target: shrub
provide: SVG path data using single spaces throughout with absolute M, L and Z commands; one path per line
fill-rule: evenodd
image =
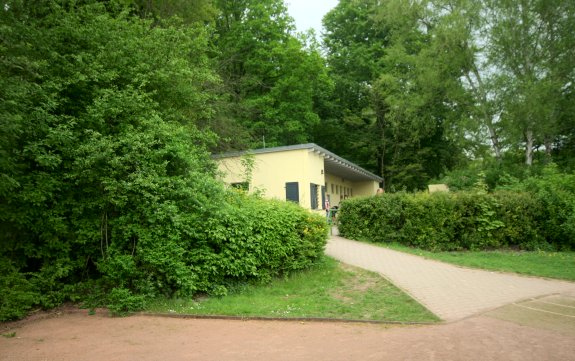
M 338 215 L 339 230 L 342 235 L 349 235 L 353 234 L 357 239 L 369 239 L 378 242 L 402 241 L 403 235 L 401 231 L 404 222 L 403 211 L 407 197 L 405 193 L 388 193 L 384 197 L 354 198 L 346 200 L 341 203 Z
M 456 212 L 456 203 L 452 197 L 445 193 L 434 193 L 432 194 L 420 193 L 414 196 L 408 196 L 404 214 L 404 226 L 402 230 L 405 238 L 404 244 L 411 246 L 433 250 L 450 250 L 459 249 L 458 245 L 452 242 L 458 219 Z
M 0 273 L 0 322 L 20 318 L 26 315 L 27 312 L 36 304 L 40 294 L 31 282 L 26 279 L 25 275 L 19 273 L 15 267 L 6 259 L 0 257 L 0 269 L 3 269 Z
M 84 300 L 109 306 L 114 311 L 123 312 L 138 308 L 143 298 L 159 295 L 188 296 L 201 291 L 223 294 L 227 280 L 263 279 L 306 266 L 318 257 L 326 238 L 325 225 L 305 211 L 290 206 L 249 199 L 227 199 L 223 185 L 215 179 L 216 167 L 207 149 L 214 141 L 213 133 L 196 125 L 209 123 L 218 97 L 212 85 L 219 81 L 209 62 L 209 34 L 203 25 L 180 26 L 177 20 L 154 23 L 131 16 L 128 11 L 113 11 L 101 2 L 81 2 L 68 6 L 35 6 L 16 2 L 0 16 L 4 66 L 0 67 L 0 97 L 7 106 L 0 107 L 1 117 L 9 127 L 0 127 L 0 257 L 5 257 L 8 271 L 0 276 L 3 317 L 18 317 L 31 307 L 53 307 L 67 299 Z
M 485 182 L 477 181 L 473 191 L 449 193 L 417 194 L 398 193 L 344 201 L 339 212 L 340 232 L 350 238 L 371 240 L 377 242 L 398 242 L 406 245 L 434 251 L 446 251 L 464 249 L 477 249 L 517 248 L 529 250 L 540 249 L 575 249 L 575 176 L 556 173 L 552 166 L 541 175 L 487 194 Z
M 462 249 L 492 249 L 501 247 L 499 239 L 495 236 L 504 225 L 501 221 L 497 219 L 497 207 L 499 206 L 495 200 L 485 192 L 475 191 L 471 192 L 462 192 L 451 195 L 454 199 L 456 203 L 457 216 L 459 217 L 455 232 L 455 237 L 451 240 Z
M 554 245 L 559 248 L 567 249 L 571 249 L 575 248 L 575 174 L 567 174 L 559 172 L 557 166 L 553 164 L 548 164 L 543 170 L 541 175 L 529 178 L 525 180 L 506 187 L 500 187 L 501 189 L 519 192 L 524 192 L 530 194 L 540 206 L 538 209 L 540 212 L 538 218 L 538 231 L 540 235 L 546 242 Z
M 512 247 L 516 247 L 528 250 L 540 249 L 549 247 L 543 229 L 545 222 L 545 212 L 544 205 L 531 194 L 526 192 L 518 192 L 501 190 L 494 193 L 493 196 L 499 205 L 497 212 L 498 218 L 505 226 L 498 232 L 495 235 L 502 246 Z
M 129 289 L 123 288 L 113 288 L 110 292 L 108 296 L 109 305 L 107 305 L 112 314 L 120 316 L 126 314 L 130 312 L 141 310 L 144 306 L 144 297 L 140 295 L 134 295 Z
M 293 271 L 305 268 L 321 257 L 327 240 L 327 226 L 323 217 L 314 214 L 294 204 L 272 200 L 265 200 L 239 193 L 231 193 L 229 200 L 229 205 L 221 211 L 219 217 L 208 220 L 202 227 L 203 232 L 197 244 L 189 251 L 187 262 L 196 266 L 200 280 L 199 289 L 205 292 L 225 293 L 226 284 L 249 280 L 258 281 L 268 281 L 274 276 L 285 275 Z

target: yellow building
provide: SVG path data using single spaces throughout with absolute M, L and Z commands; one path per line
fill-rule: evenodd
M 329 200 L 331 206 L 338 206 L 341 200 L 350 197 L 375 195 L 382 178 L 344 159 L 313 143 L 260 149 L 244 152 L 238 152 L 215 155 L 223 181 L 231 186 L 245 189 L 251 192 L 258 191 L 268 198 L 293 201 L 308 209 L 317 210 L 324 209 L 325 201 Z

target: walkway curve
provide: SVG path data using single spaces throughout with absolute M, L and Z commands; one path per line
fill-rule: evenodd
M 551 280 L 512 274 L 471 269 L 452 265 L 360 242 L 349 240 L 332 234 L 326 248 L 326 254 L 348 264 L 377 272 L 405 291 L 439 317 L 446 321 L 455 321 L 493 309 L 514 302 L 556 293 L 575 292 L 575 283 L 565 281 Z

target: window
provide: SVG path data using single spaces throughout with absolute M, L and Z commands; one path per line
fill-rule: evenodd
M 286 196 L 286 200 L 289 201 L 296 202 L 294 203 L 299 203 L 299 183 L 297 182 L 289 182 L 285 183 Z

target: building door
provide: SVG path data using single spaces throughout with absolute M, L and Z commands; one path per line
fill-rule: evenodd
M 287 201 L 291 201 L 299 204 L 299 186 L 298 182 L 286 182 L 285 185 L 286 195 L 286 199 Z
M 326 197 L 326 188 L 325 186 L 321 186 L 321 193 L 322 209 L 325 209 Z
M 318 209 L 318 186 L 319 185 L 311 183 L 313 184 L 310 184 L 310 201 L 311 209 Z

